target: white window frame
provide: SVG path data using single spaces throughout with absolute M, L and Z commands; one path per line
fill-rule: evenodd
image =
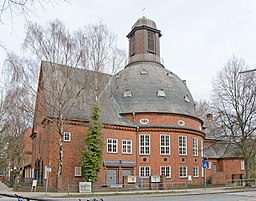
M 193 169 L 193 177 L 199 177 L 199 167 L 198 166 L 194 166 Z
M 187 178 L 188 173 L 188 169 L 187 166 L 179 166 L 179 178 Z
M 82 173 L 80 165 L 79 167 L 75 167 L 74 177 L 75 176 L 82 176 Z
M 171 178 L 171 166 L 160 166 L 160 175 L 163 175 L 167 177 L 165 178 Z
M 179 149 L 178 152 L 179 150 L 179 155 L 187 155 L 187 136 L 178 136 L 178 145 Z M 180 145 L 180 138 L 182 140 Z
M 140 134 L 139 137 L 139 145 L 140 155 L 150 155 L 150 134 Z M 144 138 L 148 138 L 148 145 L 146 139 Z M 145 139 L 142 139 L 143 138 Z
M 147 177 L 151 176 L 151 170 L 150 166 L 140 166 L 140 167 L 139 171 L 140 169 L 139 175 L 142 177 Z
M 111 138 L 107 138 L 107 153 L 118 153 L 118 139 Z
M 66 142 L 71 142 L 71 132 L 64 132 L 63 137 L 63 141 Z
M 204 157 L 204 142 L 205 141 L 201 140 L 201 157 Z
M 245 161 L 241 161 L 240 164 L 240 170 L 243 171 L 245 170 Z
M 193 156 L 198 156 L 198 138 L 193 137 Z
M 122 140 L 122 153 L 125 154 L 132 154 L 132 140 Z
M 208 164 L 209 162 L 209 166 L 208 169 L 211 169 L 212 164 L 209 160 Z
M 166 134 L 161 134 L 160 137 L 160 154 L 163 155 L 170 155 L 170 135 Z M 167 138 L 169 142 L 167 144 Z M 162 137 L 163 139 L 163 145 L 162 142 Z M 163 148 L 163 152 L 162 154 L 162 150 Z

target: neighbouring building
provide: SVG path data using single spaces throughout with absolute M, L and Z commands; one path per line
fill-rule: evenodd
M 42 184 L 46 184 L 46 170 L 50 165 L 51 169 L 49 176 L 49 188 L 58 191 L 62 191 L 70 187 L 78 188 L 78 182 L 83 180 L 81 173 L 80 160 L 90 114 L 90 104 L 93 98 L 91 92 L 87 86 L 80 90 L 84 79 L 96 75 L 101 80 L 99 90 L 101 90 L 100 102 L 101 110 L 101 119 L 103 126 L 103 138 L 104 142 L 102 167 L 97 185 L 108 187 L 124 184 L 128 185 L 127 176 L 139 176 L 141 182 L 146 183 L 151 176 L 161 176 L 161 180 L 165 183 L 178 182 L 193 184 L 202 184 L 203 180 L 202 162 L 204 155 L 203 149 L 205 137 L 204 122 L 195 115 L 195 107 L 193 99 L 184 81 L 179 78 L 175 73 L 165 68 L 160 57 L 160 41 L 161 33 L 154 22 L 144 17 L 137 20 L 127 37 L 129 41 L 129 53 L 128 64 L 114 76 L 56 64 L 54 70 L 50 67 L 54 65 L 43 60 L 41 67 L 33 130 L 31 136 L 33 142 L 32 151 L 32 165 L 35 179 Z M 58 155 L 59 135 L 57 131 L 55 122 L 59 121 L 58 116 L 60 110 L 57 106 L 57 93 L 48 92 L 56 90 L 61 85 L 66 87 L 62 94 L 62 98 L 70 102 L 67 107 L 63 109 L 65 116 L 63 151 L 63 174 L 58 176 Z M 226 172 L 227 168 L 223 168 L 226 164 L 233 165 L 233 157 L 219 159 L 214 156 L 207 156 L 211 161 L 211 167 L 215 173 L 220 170 L 229 178 L 233 174 L 244 174 L 240 171 L 233 169 Z M 49 79 L 55 75 L 54 83 Z M 218 164 L 218 168 L 215 168 L 214 164 Z M 66 76 L 71 72 L 72 76 Z M 207 176 L 211 176 L 207 170 Z M 241 159 L 237 158 L 239 164 Z
M 21 142 L 23 149 L 23 159 L 20 165 L 21 166 L 20 170 L 21 170 L 20 178 L 20 182 L 23 183 L 27 183 L 32 181 L 34 173 L 33 171 L 32 164 L 32 141 L 30 137 L 30 136 L 32 132 L 32 128 L 28 128 L 25 133 L 23 139 L 22 137 Z

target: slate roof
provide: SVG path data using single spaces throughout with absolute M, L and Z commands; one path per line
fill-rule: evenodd
M 145 112 L 168 113 L 185 114 L 183 115 L 195 116 L 195 111 L 194 102 L 192 97 L 185 83 L 176 75 L 172 72 L 166 69 L 160 64 L 152 62 L 141 62 L 130 65 L 126 67 L 126 68 L 115 75 L 111 82 L 111 91 L 113 94 L 113 96 L 120 108 L 120 113 L 130 113 L 137 112 L 135 113 Z M 127 93 L 131 95 L 125 98 L 123 93 Z
M 241 152 L 240 152 L 238 147 L 234 144 L 231 144 L 230 142 L 222 140 L 222 141 L 217 142 L 212 144 L 205 147 L 204 148 L 204 156 L 208 158 L 216 159 L 223 158 L 233 158 L 242 157 Z
M 92 81 L 94 76 L 98 76 L 99 83 L 101 111 L 101 118 L 103 123 L 108 124 L 128 126 L 136 126 L 120 115 L 123 113 L 155 112 L 162 113 L 174 113 L 195 116 L 194 103 L 191 95 L 184 82 L 178 78 L 175 74 L 164 68 L 159 64 L 152 62 L 137 63 L 124 69 L 114 76 L 102 73 L 97 73 L 83 69 L 66 66 L 43 61 L 41 66 L 42 70 L 42 75 L 45 91 L 45 95 L 47 103 L 47 114 L 51 117 L 58 117 L 59 112 L 63 113 L 63 117 L 70 119 L 77 119 L 88 120 L 90 116 L 90 109 L 94 100 L 92 87 L 96 87 Z M 123 95 L 126 90 L 131 90 L 132 97 L 125 98 Z M 189 102 L 184 101 L 187 95 Z M 160 96 L 157 95 L 159 90 L 161 90 Z M 144 76 L 142 71 L 147 73 Z
M 71 119 L 88 119 L 89 115 L 90 108 L 90 104 L 94 102 L 93 98 L 90 85 L 93 84 L 91 81 L 93 75 L 94 75 L 92 71 L 85 71 L 84 69 L 76 68 L 58 64 L 53 64 L 49 62 L 42 61 L 41 67 L 43 83 L 47 105 L 46 106 L 48 116 L 53 117 L 57 117 L 60 112 L 64 113 L 64 117 Z M 104 74 L 102 79 L 101 80 L 102 85 L 108 82 L 109 76 Z M 63 105 L 61 109 L 60 107 L 61 103 Z

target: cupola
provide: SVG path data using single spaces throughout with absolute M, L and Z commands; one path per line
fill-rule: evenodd
M 132 26 L 132 30 L 131 31 L 127 36 L 129 40 L 129 58 L 128 65 L 135 62 L 139 62 L 148 61 L 160 63 L 160 42 L 159 38 L 161 37 L 161 31 L 157 29 L 155 22 L 151 20 L 144 17 L 138 19 L 136 23 Z

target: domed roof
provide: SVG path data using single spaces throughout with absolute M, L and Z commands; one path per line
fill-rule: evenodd
M 147 112 L 164 113 L 173 113 L 187 115 L 191 116 L 195 116 L 195 112 L 194 103 L 193 99 L 185 83 L 176 75 L 170 71 L 166 69 L 160 64 L 152 62 L 138 62 L 122 70 L 113 77 L 110 85 L 113 96 L 119 107 L 121 113 L 134 113 L 132 112 L 141 113 Z
M 143 18 L 139 18 L 136 22 L 132 27 L 133 30 L 135 27 L 146 26 L 156 29 L 157 29 L 156 23 L 152 20 L 148 19 L 144 17 Z

